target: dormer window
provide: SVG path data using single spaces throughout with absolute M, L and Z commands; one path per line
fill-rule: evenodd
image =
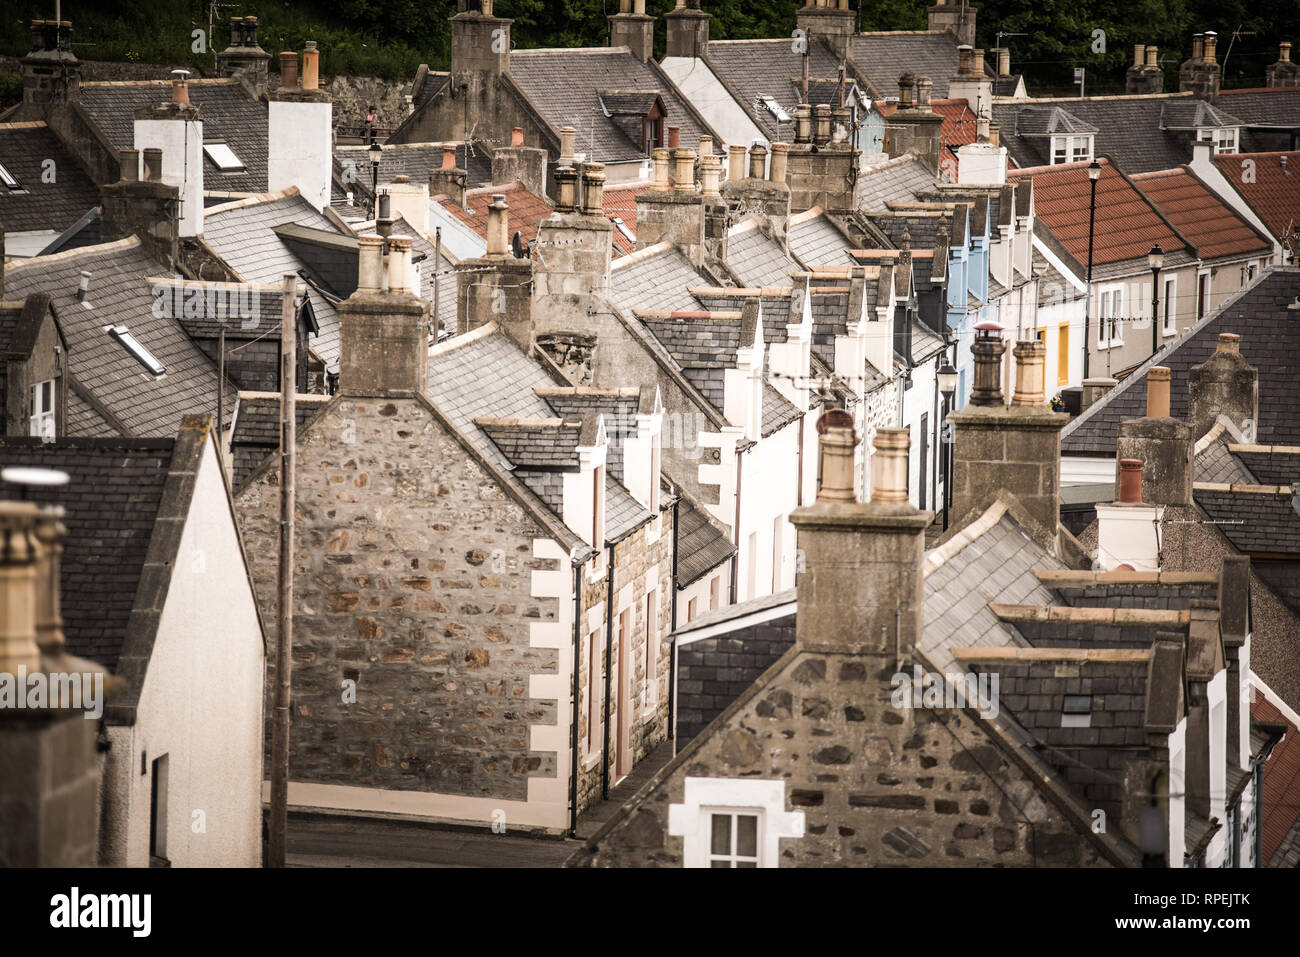
M 1238 127 L 1214 129 L 1214 154 L 1230 154 L 1238 152 Z
M 1071 162 L 1090 162 L 1093 157 L 1093 137 L 1089 135 L 1080 136 L 1052 136 L 1052 166 Z
M 655 149 L 663 146 L 663 117 L 655 116 L 653 112 L 646 116 L 643 122 L 643 143 L 642 152 L 649 154 Z

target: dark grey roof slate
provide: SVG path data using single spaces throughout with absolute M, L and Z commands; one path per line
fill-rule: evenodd
M 51 230 L 62 232 L 82 219 L 99 201 L 99 190 L 45 123 L 0 124 L 0 162 L 21 185 L 20 191 L 0 187 L 0 225 L 8 232 Z
M 1292 504 L 1293 493 L 1288 489 L 1280 494 L 1248 491 L 1230 491 L 1206 488 L 1198 483 L 1193 489 L 1193 496 L 1197 504 L 1213 519 L 1225 523 L 1218 526 L 1226 538 L 1240 551 L 1246 553 L 1256 552 L 1300 555 L 1300 515 Z
M 788 39 L 710 41 L 706 54 L 713 72 L 745 112 L 771 141 L 791 141 L 793 133 L 793 119 L 799 95 L 793 79 L 801 76 L 803 58 Z M 823 43 L 811 43 L 808 47 L 810 77 L 837 77 L 839 61 Z M 810 83 L 809 102 L 835 105 L 835 84 Z M 792 120 L 778 123 L 776 116 L 761 103 L 763 97 L 772 97 Z
M 790 284 L 790 273 L 801 268 L 782 249 L 778 243 L 755 225 L 742 230 L 733 231 L 728 241 L 727 264 L 748 286 L 755 287 Z
M 861 172 L 858 182 L 858 208 L 866 211 L 883 210 L 889 202 L 917 200 L 923 193 L 931 191 L 935 188 L 935 177 L 910 153 Z
M 1195 456 L 1194 467 L 1195 482 L 1222 483 L 1253 483 L 1255 480 L 1232 453 L 1228 449 L 1227 444 L 1221 436 Z
M 625 309 L 685 310 L 699 308 L 697 301 L 689 292 L 689 288 L 707 283 L 676 248 L 668 248 L 642 258 L 624 257 L 619 266 L 611 271 L 611 297 Z
M 572 420 L 543 424 L 531 422 L 493 421 L 478 419 L 477 423 L 513 466 L 531 469 L 550 469 L 575 472 L 579 467 L 577 448 L 582 422 Z
M 268 457 L 279 450 L 280 402 L 278 396 L 251 395 L 239 395 L 239 404 L 231 437 L 232 465 L 232 487 L 239 488 L 244 482 Z M 314 401 L 300 395 L 295 403 L 295 416 L 298 428 L 304 427 L 308 420 L 318 412 L 330 398 L 323 396 Z
M 1120 421 L 1145 416 L 1145 374 L 1153 364 L 1171 367 L 1171 416 L 1184 420 L 1188 414 L 1187 389 L 1189 368 L 1204 361 L 1216 350 L 1218 333 L 1234 333 L 1240 336 L 1240 353 L 1259 370 L 1259 418 L 1256 441 L 1262 444 L 1300 445 L 1300 417 L 1295 414 L 1296 396 L 1295 383 L 1300 373 L 1300 310 L 1286 308 L 1300 292 L 1300 267 L 1270 267 L 1245 288 L 1174 341 L 1065 427 L 1062 434 L 1062 452 L 1075 454 L 1113 456 Z
M 678 581 L 681 588 L 692 584 L 733 555 L 736 550 L 724 533 L 715 526 L 699 508 L 683 497 L 678 504 L 678 546 L 679 552 Z
M 801 413 L 798 407 L 790 401 L 769 382 L 764 380 L 762 406 L 762 436 L 767 437 L 799 420 Z
M 858 69 L 866 75 L 881 97 L 896 97 L 899 91 L 898 80 L 902 74 L 909 72 L 917 76 L 929 76 L 933 82 L 932 99 L 943 99 L 948 97 L 949 78 L 958 72 L 957 42 L 953 35 L 945 31 L 858 33 L 853 39 L 852 58 Z
M 789 230 L 790 251 L 806 266 L 843 265 L 851 261 L 848 251 L 852 244 L 830 221 L 826 215 L 822 214 L 809 220 L 792 225 Z
M 1244 451 L 1240 449 L 1233 453 L 1234 457 L 1246 467 L 1251 477 L 1246 479 L 1235 479 L 1231 481 L 1255 481 L 1265 484 L 1289 485 L 1300 480 L 1300 450 Z M 1230 481 L 1227 479 L 1202 479 L 1198 472 L 1197 481 Z

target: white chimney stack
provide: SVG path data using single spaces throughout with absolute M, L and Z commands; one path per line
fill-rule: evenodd
M 203 126 L 199 112 L 188 100 L 188 88 L 186 75 L 173 78 L 173 88 L 168 101 L 136 110 L 134 116 L 134 148 L 142 152 L 149 148 L 162 150 L 162 182 L 179 188 L 180 203 L 178 231 L 179 238 L 192 238 L 202 235 L 203 209 Z M 183 75 L 187 71 L 175 71 Z
M 268 191 L 275 192 L 295 185 L 303 197 L 319 211 L 324 209 L 330 201 L 333 138 L 331 98 L 319 85 L 319 54 L 314 41 L 308 41 L 303 53 L 301 75 L 297 68 L 297 53 L 281 53 L 283 86 L 268 94 Z M 300 74 L 303 82 L 297 85 Z
M 1160 546 L 1159 524 L 1163 516 L 1164 506 L 1145 505 L 1141 500 L 1143 462 L 1136 459 L 1121 459 L 1120 464 L 1120 477 L 1117 503 L 1097 504 L 1098 530 L 1098 563 L 1104 572 L 1118 569 L 1142 572 L 1158 571 Z

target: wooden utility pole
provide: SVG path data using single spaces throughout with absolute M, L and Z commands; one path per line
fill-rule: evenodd
M 278 638 L 272 738 L 271 799 L 269 831 L 268 867 L 284 867 L 286 860 L 289 753 L 294 547 L 296 413 L 296 291 L 298 276 L 285 273 L 283 280 L 281 340 L 280 495 L 280 539 L 278 581 Z

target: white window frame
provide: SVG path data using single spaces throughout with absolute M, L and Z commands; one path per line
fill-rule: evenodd
M 708 846 L 706 850 L 707 867 L 713 868 L 717 863 L 723 863 L 733 869 L 740 868 L 744 864 L 757 868 L 762 857 L 762 848 L 758 837 L 763 831 L 764 816 L 761 809 L 718 807 L 708 807 L 700 809 L 704 820 L 701 825 L 708 834 Z M 727 854 L 716 853 L 712 846 L 712 828 L 715 817 L 728 817 L 731 831 Z M 739 824 L 741 818 L 753 818 L 755 822 L 755 855 L 741 855 L 739 848 Z
M 585 769 L 590 769 L 599 761 L 603 750 L 603 717 L 601 713 L 601 706 L 603 702 L 603 671 L 601 667 L 603 654 L 599 643 L 603 632 L 599 627 L 588 633 L 586 662 L 584 662 L 588 678 L 588 725 L 585 743 Z
M 1122 334 L 1123 320 L 1124 284 L 1118 283 L 1098 288 L 1098 337 L 1097 348 L 1108 349 L 1122 346 L 1124 342 Z
M 0 162 L 0 182 L 9 192 L 25 192 L 24 188 L 20 182 L 4 164 Z
M 1239 129 L 1235 127 L 1225 127 L 1213 129 L 1214 154 L 1234 154 L 1238 152 L 1239 146 Z
M 1050 165 L 1061 165 L 1069 161 L 1070 151 L 1070 137 L 1066 136 L 1053 136 L 1051 140 L 1051 160 Z
M 658 688 L 658 660 L 660 645 L 658 634 L 658 619 L 661 613 L 659 606 L 659 590 L 656 584 L 647 590 L 644 600 L 645 630 L 645 686 L 643 694 L 643 717 L 652 713 L 657 709 L 659 697 Z
M 31 411 L 29 422 L 29 435 L 41 438 L 46 441 L 53 441 L 57 436 L 57 422 L 56 418 L 57 400 L 57 380 L 49 379 L 32 384 L 30 391 Z M 44 400 L 47 391 L 48 386 L 48 404 Z
M 203 142 L 203 151 L 207 159 L 213 163 L 221 173 L 235 173 L 246 172 L 247 167 L 224 141 Z
M 1212 311 L 1211 301 L 1213 293 L 1211 273 L 1209 269 L 1203 269 L 1198 271 L 1196 278 L 1194 307 L 1196 322 Z M 1202 288 L 1205 292 L 1202 298 Z
M 1071 162 L 1090 162 L 1093 157 L 1093 138 L 1087 135 L 1071 137 L 1069 141 L 1069 154 Z
M 760 868 L 779 868 L 780 838 L 802 838 L 806 832 L 804 811 L 786 811 L 785 780 L 685 777 L 682 803 L 669 805 L 668 834 L 683 838 L 683 868 L 711 867 L 711 815 L 715 813 L 754 814 L 759 817 L 756 866 Z

